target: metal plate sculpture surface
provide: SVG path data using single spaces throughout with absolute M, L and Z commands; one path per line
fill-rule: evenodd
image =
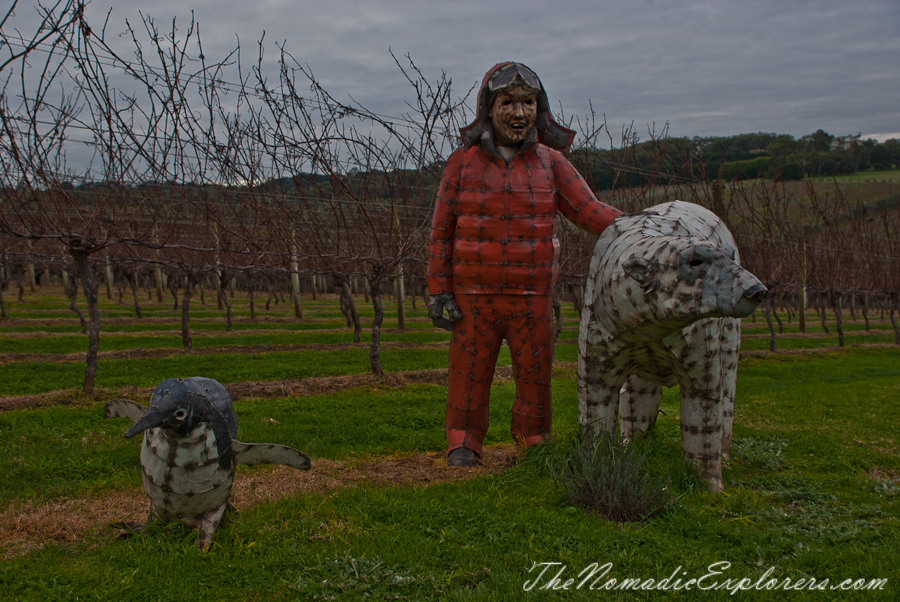
M 199 531 L 199 545 L 202 550 L 207 548 L 228 507 L 237 463 L 252 465 L 268 463 L 288 465 L 301 470 L 310 470 L 310 459 L 302 452 L 289 447 L 272 444 L 250 444 L 237 441 L 237 421 L 230 396 L 222 385 L 213 379 L 194 377 L 182 379 L 165 379 L 151 395 L 149 408 L 133 401 L 121 399 L 110 402 L 105 407 L 105 417 L 125 417 L 135 422 L 124 435 L 129 438 L 144 432 L 141 459 L 143 487 L 150 499 L 150 520 L 177 521 Z
M 723 489 L 721 461 L 731 445 L 737 363 L 740 344 L 740 317 L 749 315 L 766 297 L 767 290 L 758 279 L 741 267 L 733 236 L 715 214 L 697 205 L 676 201 L 655 206 L 644 212 L 619 216 L 598 240 L 591 259 L 579 332 L 578 365 L 579 422 L 598 431 L 613 432 L 618 416 L 623 437 L 646 431 L 656 418 L 662 386 L 680 385 L 682 446 L 685 459 L 695 463 L 713 489 Z

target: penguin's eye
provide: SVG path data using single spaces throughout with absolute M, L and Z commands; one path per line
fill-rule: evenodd
M 187 414 L 185 410 L 181 409 L 179 409 L 174 413 L 174 417 L 178 420 L 183 420 L 186 416 Z

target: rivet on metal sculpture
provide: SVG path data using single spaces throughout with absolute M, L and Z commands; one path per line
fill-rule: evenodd
M 731 447 L 736 375 L 740 342 L 740 317 L 749 315 L 765 298 L 768 291 L 759 280 L 741 267 L 734 239 L 717 215 L 697 205 L 676 201 L 655 206 L 641 213 L 619 216 L 601 236 L 594 249 L 587 279 L 578 340 L 578 381 L 579 423 L 612 433 L 618 418 L 623 436 L 644 432 L 656 418 L 662 386 L 680 385 L 682 446 L 685 459 L 694 463 L 714 490 L 723 490 L 721 460 Z
M 120 399 L 109 402 L 105 408 L 105 417 L 126 417 L 135 423 L 124 435 L 129 438 L 144 432 L 141 459 L 143 487 L 150 499 L 150 520 L 177 521 L 199 531 L 199 547 L 205 550 L 228 508 L 237 462 L 247 465 L 266 464 L 283 464 L 302 470 L 310 470 L 310 459 L 302 452 L 289 447 L 272 444 L 250 444 L 237 441 L 237 421 L 230 396 L 222 385 L 213 379 L 192 377 L 181 379 L 165 379 L 151 395 L 149 408 L 133 401 Z M 140 530 L 142 526 L 129 525 L 133 530 Z

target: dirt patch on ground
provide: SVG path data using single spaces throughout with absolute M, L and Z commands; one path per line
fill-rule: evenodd
M 888 439 L 881 439 L 866 441 L 853 439 L 852 442 L 858 446 L 866 448 L 873 449 L 879 453 L 886 455 L 896 455 L 898 452 L 895 441 Z M 899 474 L 895 471 L 890 471 L 895 477 Z
M 370 343 L 336 343 L 330 344 L 264 345 L 236 345 L 216 347 L 184 349 L 172 348 L 145 349 L 141 348 L 100 352 L 97 356 L 102 359 L 156 359 L 179 356 L 193 356 L 230 354 L 253 355 L 280 352 L 302 352 L 311 351 L 326 352 L 343 351 L 351 349 L 369 349 Z M 0 354 L 0 364 L 22 362 L 73 363 L 86 362 L 86 352 L 65 354 L 24 354 L 10 353 Z M 396 342 L 381 342 L 381 349 L 445 348 L 449 344 L 445 341 L 428 343 L 394 341 Z
M 293 380 L 267 381 L 223 384 L 234 401 L 250 400 L 257 398 L 301 397 L 337 393 L 350 389 L 369 388 L 376 390 L 399 389 L 408 386 L 425 384 L 447 386 L 448 369 L 432 369 L 430 370 L 391 372 L 380 377 L 370 374 L 361 374 Z M 145 404 L 152 392 L 153 388 L 128 387 L 119 389 L 96 389 L 90 395 L 76 389 L 64 390 L 29 396 L 0 397 L 0 411 L 59 406 L 89 406 L 124 397 Z M 571 378 L 575 376 L 576 362 L 555 362 L 553 370 L 553 377 Z M 512 367 L 506 366 L 496 368 L 494 382 L 509 381 L 512 377 Z
M 311 493 L 320 493 L 354 486 L 367 485 L 399 488 L 461 481 L 498 472 L 515 464 L 521 456 L 520 450 L 510 443 L 485 448 L 481 465 L 469 468 L 452 468 L 447 465 L 445 452 L 433 452 L 369 460 L 346 462 L 325 459 L 313 460 L 313 469 L 305 473 L 283 466 L 238 471 L 231 501 L 239 512 L 259 504 Z M 74 543 L 108 532 L 111 539 L 117 533 L 108 526 L 116 522 L 144 522 L 147 517 L 149 503 L 145 494 L 137 488 L 103 495 L 61 499 L 37 504 L 16 501 L 0 512 L 0 547 L 5 558 L 17 556 L 52 542 Z
M 352 337 L 353 329 L 345 328 L 328 328 L 303 330 L 297 329 L 279 329 L 267 328 L 241 329 L 228 331 L 220 330 L 203 330 L 191 329 L 190 334 L 193 339 L 202 338 L 242 336 L 271 335 L 313 335 L 327 333 L 331 334 L 340 333 Z M 169 330 L 119 331 L 109 329 L 104 322 L 101 338 L 109 336 L 122 337 L 161 337 L 166 336 L 181 337 L 182 333 L 180 327 Z M 57 332 L 33 331 L 31 332 L 4 332 L 0 334 L 4 338 L 20 339 L 58 337 L 87 336 L 77 332 Z M 381 328 L 381 335 L 416 332 L 425 332 L 429 329 L 415 329 Z M 371 331 L 371 327 L 363 327 L 362 331 L 364 335 Z
M 372 374 L 361 374 L 293 380 L 237 383 L 224 385 L 234 400 L 246 400 L 254 398 L 302 397 L 337 393 L 354 388 L 367 388 L 375 390 L 398 389 L 414 385 L 433 385 L 446 386 L 448 381 L 448 369 L 432 369 L 430 370 L 392 372 L 380 377 Z
M 829 333 L 820 332 L 812 333 L 776 333 L 776 340 L 781 339 L 820 339 L 838 337 L 836 330 Z M 894 335 L 893 331 L 885 329 L 876 329 L 867 331 L 863 330 L 844 331 L 844 336 L 865 336 Z M 765 333 L 759 334 L 742 334 L 742 338 L 751 339 L 770 339 L 772 335 Z
M 171 324 L 180 325 L 180 317 L 147 317 L 143 318 L 129 317 L 109 317 L 100 319 L 104 331 L 111 327 L 125 325 L 160 324 Z M 54 326 L 79 324 L 77 318 L 73 313 L 72 317 L 58 318 L 4 318 L 2 322 L 3 327 L 41 326 L 41 325 Z M 254 319 L 247 316 L 232 317 L 232 324 L 256 324 L 263 323 L 286 324 L 297 324 L 299 319 L 292 317 L 268 316 L 260 316 Z M 339 314 L 334 317 L 306 317 L 302 319 L 302 323 L 319 323 L 339 321 L 343 319 Z M 191 317 L 190 322 L 195 323 L 225 323 L 225 316 L 221 317 Z M 406 322 L 431 322 L 430 318 L 424 317 L 407 316 Z M 29 314 L 38 312 L 41 310 L 28 310 Z M 56 312 L 61 310 L 50 310 Z
M 822 355 L 830 353 L 838 353 L 845 349 L 854 348 L 881 348 L 885 349 L 892 348 L 897 349 L 896 345 L 885 343 L 873 343 L 869 344 L 854 345 L 847 347 L 832 346 L 802 349 L 785 350 L 777 349 L 774 353 L 767 350 L 758 350 L 742 351 L 740 354 L 740 359 L 758 358 L 776 358 L 780 355 L 785 356 L 795 356 L 806 357 L 816 355 Z
M 307 344 L 285 345 L 235 345 L 186 349 L 169 347 L 148 349 L 138 348 L 100 352 L 97 357 L 102 360 L 119 359 L 129 360 L 146 359 L 157 359 L 180 356 L 195 356 L 228 354 L 247 355 L 256 355 L 280 352 L 331 352 L 355 349 L 370 349 L 370 342 L 357 343 Z M 59 354 L 0 353 L 0 364 L 34 362 L 61 363 L 77 363 L 86 361 L 86 352 Z M 448 344 L 445 340 L 427 343 L 419 342 L 388 341 L 380 343 L 381 349 L 413 349 L 446 348 Z M 560 339 L 555 345 L 577 345 L 577 339 Z
M 867 476 L 870 481 L 877 483 L 882 483 L 887 482 L 895 485 L 900 485 L 900 471 L 892 469 L 885 469 L 877 466 L 871 470 Z

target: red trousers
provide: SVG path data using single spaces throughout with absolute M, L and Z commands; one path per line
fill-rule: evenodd
M 464 446 L 480 455 L 489 424 L 489 405 L 490 389 L 502 340 L 506 340 L 511 353 L 517 392 L 512 412 L 511 432 L 517 443 L 526 447 L 548 439 L 551 431 L 552 301 L 550 296 L 509 294 L 455 294 L 454 299 L 464 318 L 454 324 L 449 355 L 449 387 L 445 421 L 448 452 Z

